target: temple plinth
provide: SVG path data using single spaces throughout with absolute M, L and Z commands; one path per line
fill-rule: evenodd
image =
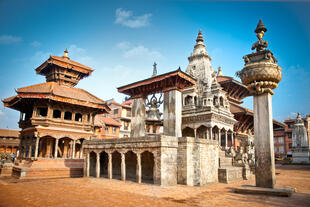
M 132 120 L 131 137 L 140 137 L 145 135 L 145 100 L 147 95 L 157 93 L 164 93 L 164 135 L 179 137 L 183 136 L 182 135 L 181 127 L 182 113 L 182 96 L 181 91 L 185 88 L 192 86 L 196 83 L 195 79 L 194 79 L 179 69 L 178 70 L 156 76 L 137 82 L 124 86 L 118 88 L 118 92 L 123 93 L 130 96 L 133 98 L 132 115 Z

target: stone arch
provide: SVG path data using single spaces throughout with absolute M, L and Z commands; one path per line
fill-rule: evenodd
M 84 153 L 83 150 L 83 143 L 85 140 L 85 138 L 80 138 L 76 140 L 75 149 L 75 158 L 81 158 L 79 159 L 83 158 Z
M 222 128 L 220 132 L 222 132 L 220 134 L 221 138 L 220 140 L 222 142 L 218 144 L 221 146 L 224 147 L 226 146 L 226 142 L 225 135 L 226 131 L 225 128 Z
M 183 129 L 182 132 L 182 137 L 195 137 L 194 129 L 190 128 L 191 127 L 187 127 Z
M 89 176 L 94 177 L 96 177 L 96 159 L 97 161 L 96 156 L 97 156 L 95 152 L 91 151 L 89 154 Z
M 185 105 L 190 105 L 192 102 L 192 96 L 188 95 L 185 97 Z
M 141 153 L 141 158 L 142 176 L 142 182 L 147 183 L 154 183 L 154 154 L 152 152 L 148 151 L 143 151 L 145 152 Z
M 39 147 L 39 157 L 50 158 L 54 157 L 55 147 L 55 143 L 56 139 L 54 137 L 50 136 L 44 136 L 40 138 Z
M 207 137 L 208 128 L 206 126 L 202 125 L 198 127 L 197 130 L 197 138 L 202 138 L 206 139 Z
M 219 127 L 215 125 L 212 129 L 212 140 L 218 140 L 219 136 Z
M 71 158 L 72 150 L 71 146 L 72 148 L 71 142 L 74 140 L 71 138 L 67 137 L 63 137 L 59 139 L 58 144 L 58 156 L 56 157 L 61 158 Z
M 112 174 L 113 178 L 117 179 L 121 179 L 121 153 L 117 152 L 119 151 L 114 151 L 112 154 Z
M 103 151 L 99 154 L 100 156 L 100 177 L 103 177 L 108 178 L 108 154 L 104 151 Z
M 136 177 L 137 161 L 137 156 L 134 152 L 130 150 L 131 151 L 127 151 L 125 155 L 126 175 L 126 180 L 136 181 Z

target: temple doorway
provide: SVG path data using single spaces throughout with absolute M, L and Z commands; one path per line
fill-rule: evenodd
M 117 179 L 121 180 L 121 154 L 118 152 L 116 151 L 112 153 L 112 174 L 113 179 Z
M 128 151 L 125 155 L 126 171 L 126 180 L 135 181 L 136 181 L 136 177 L 137 161 L 137 155 L 131 151 Z
M 89 166 L 90 164 L 89 169 L 89 176 L 96 177 L 96 154 L 95 152 L 91 152 L 89 156 L 90 156 L 89 161 Z
M 108 154 L 105 152 L 101 152 L 100 155 L 100 177 L 108 178 Z
M 142 182 L 145 183 L 149 183 L 153 184 L 154 182 L 154 157 L 153 153 L 149 152 L 150 151 L 146 151 L 141 154 L 141 158 L 142 176 Z

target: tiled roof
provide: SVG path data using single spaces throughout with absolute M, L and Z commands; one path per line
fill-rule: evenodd
M 106 125 L 117 126 L 121 126 L 121 124 L 117 121 L 109 117 L 106 117 L 101 115 L 97 115 L 95 118 L 95 125 L 100 126 Z
M 44 69 L 46 68 L 48 64 L 53 64 L 57 65 L 61 67 L 67 68 L 78 71 L 85 74 L 90 75 L 90 73 L 94 70 L 89 67 L 81 64 L 77 62 L 73 61 L 68 58 L 55 56 L 50 56 L 48 60 L 47 60 L 37 68 L 35 69 L 37 73 L 39 73 Z
M 26 87 L 20 88 L 16 91 L 18 95 L 3 100 L 4 103 L 8 103 L 15 100 L 12 99 L 29 98 L 44 98 L 62 102 L 66 102 L 68 103 L 87 106 L 92 107 L 104 108 L 108 111 L 110 111 L 109 107 L 107 106 L 105 102 L 97 97 L 86 91 L 82 89 L 61 85 L 55 82 L 47 82 L 43 83 L 34 85 Z
M 0 129 L 0 137 L 11 137 L 18 138 L 19 136 L 19 130 L 5 129 Z

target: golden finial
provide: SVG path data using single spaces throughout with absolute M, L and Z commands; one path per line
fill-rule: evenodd
M 62 57 L 67 58 L 68 58 L 68 52 L 67 47 L 64 52 L 64 56 Z
M 218 71 L 217 76 L 223 76 L 223 74 L 221 68 L 222 67 L 218 67 Z

